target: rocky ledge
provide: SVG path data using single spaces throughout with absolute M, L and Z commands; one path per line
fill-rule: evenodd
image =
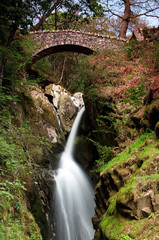
M 106 166 L 102 173 L 101 172 L 100 181 L 96 188 L 95 194 L 96 208 L 95 210 L 96 214 L 93 218 L 93 222 L 96 232 L 94 240 L 119 240 L 123 236 L 128 237 L 126 239 L 146 239 L 153 240 L 158 239 L 159 219 L 159 140 L 156 139 L 154 133 L 146 133 L 138 139 L 129 147 L 123 152 L 110 161 Z

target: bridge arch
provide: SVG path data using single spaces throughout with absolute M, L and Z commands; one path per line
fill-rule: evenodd
M 77 45 L 70 44 L 66 44 L 64 45 L 58 45 L 54 46 L 44 49 L 36 54 L 36 55 L 33 56 L 32 60 L 32 64 L 33 64 L 37 61 L 44 57 L 55 53 L 64 52 L 75 52 L 84 54 L 89 55 L 93 53 L 95 51 L 91 49 L 86 47 Z
M 84 32 L 69 30 L 56 30 L 54 31 L 47 31 L 31 32 L 31 36 L 32 36 L 35 42 L 35 43 L 38 47 L 32 57 L 32 64 L 39 60 L 40 59 L 48 55 L 59 52 L 67 52 L 65 51 L 73 52 L 77 52 L 89 55 L 90 54 L 91 54 L 95 51 L 107 49 L 110 50 L 119 50 L 123 48 L 126 42 L 126 40 L 121 38 L 104 35 L 97 34 Z

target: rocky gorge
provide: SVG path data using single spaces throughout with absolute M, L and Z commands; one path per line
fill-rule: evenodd
M 139 42 L 132 40 L 125 48 L 124 52 L 103 51 L 95 53 L 86 58 L 80 58 L 76 74 L 71 75 L 69 82 L 59 84 L 45 81 L 31 85 L 26 76 L 25 83 L 17 84 L 15 93 L 5 92 L 5 96 L 0 93 L 0 98 L 2 113 L 0 118 L 2 125 L 0 142 L 2 149 L 0 157 L 1 161 L 1 182 L 0 189 L 1 209 L 0 238 L 5 239 L 32 239 L 57 240 L 55 234 L 55 183 L 54 179 L 61 154 L 75 118 L 80 108 L 85 105 L 86 110 L 82 119 L 78 136 L 75 142 L 75 155 L 77 162 L 83 166 L 95 185 L 95 213 L 92 219 L 95 235 L 93 240 L 157 240 L 159 229 L 159 147 L 159 102 L 158 43 L 155 36 L 154 42 L 148 40 Z
M 47 152 L 44 148 L 44 153 L 42 159 L 38 159 L 38 156 L 36 156 L 36 161 L 38 165 L 34 179 L 36 179 L 37 185 L 35 186 L 36 192 L 28 192 L 28 205 L 34 216 L 37 220 L 41 228 L 44 239 L 54 239 L 53 235 L 55 222 L 54 221 L 55 216 L 54 215 L 54 189 L 55 191 L 54 182 L 54 172 L 57 168 L 59 158 L 58 156 L 64 148 L 65 138 L 69 133 L 71 129 L 73 123 L 78 111 L 84 104 L 82 96 L 82 93 L 76 93 L 73 95 L 71 94 L 61 86 L 53 84 L 49 84 L 51 85 L 46 86 L 45 91 L 37 86 L 32 87 L 28 87 L 26 91 L 23 96 L 24 100 L 25 115 L 27 115 L 33 134 L 37 134 L 44 138 L 48 139 L 49 143 L 51 143 L 51 150 Z
M 92 178 L 98 181 L 95 191 L 95 199 L 96 205 L 95 210 L 95 214 L 92 219 L 94 228 L 96 229 L 94 240 L 107 239 L 115 240 L 123 236 L 132 239 L 156 239 L 158 226 L 159 197 L 158 192 L 158 162 L 159 152 L 158 131 L 158 118 L 159 114 L 158 109 L 158 88 L 152 92 L 151 88 L 143 100 L 144 108 L 135 108 L 128 117 L 130 117 L 131 125 L 135 126 L 139 129 L 151 129 L 156 131 L 143 132 L 140 136 L 136 136 L 133 140 L 129 139 L 129 143 L 125 146 L 119 147 L 122 141 L 116 137 L 116 126 L 114 125 L 114 130 L 110 133 L 106 131 L 111 127 L 108 120 L 105 131 L 100 133 L 100 126 L 96 120 L 103 113 L 110 117 L 113 113 L 121 118 L 122 114 L 120 105 L 115 108 L 103 106 L 103 100 L 100 96 L 90 103 L 89 98 L 85 95 L 85 102 L 87 111 L 85 121 L 85 136 L 83 142 L 84 159 L 82 163 L 85 167 L 93 169 L 95 158 L 98 157 L 98 150 L 93 147 L 94 144 L 87 140 L 87 134 L 90 135 L 90 129 L 98 129 L 97 134 L 95 136 L 94 141 L 100 140 L 102 145 L 103 140 L 109 146 L 116 146 L 117 152 L 108 163 L 104 166 L 98 178 L 95 173 L 91 174 Z M 78 110 L 83 104 L 82 93 L 71 94 L 63 88 L 53 84 L 49 84 L 43 91 L 38 88 L 34 87 L 30 89 L 30 94 L 37 112 L 36 114 L 29 110 L 31 125 L 36 132 L 36 125 L 39 132 L 39 126 L 44 127 L 45 131 L 40 130 L 41 134 L 45 133 L 53 144 L 63 146 L 65 137 L 69 132 Z M 42 208 L 42 212 L 46 214 L 47 224 L 50 228 L 50 232 L 54 231 L 54 221 L 50 223 L 50 219 L 54 219 L 54 215 L 49 216 L 50 212 L 50 207 L 53 214 L 53 207 L 51 199 L 54 198 L 53 169 L 55 170 L 57 165 L 58 159 L 56 161 L 51 158 L 37 177 L 38 185 L 38 191 L 40 194 L 40 200 Z M 87 151 L 91 149 L 95 152 L 93 157 L 90 153 L 88 158 L 91 158 L 90 164 L 87 163 Z M 151 231 L 152 225 L 155 231 L 153 235 Z M 37 120 L 34 119 L 35 115 L 38 116 Z M 50 236 L 49 239 L 55 239 Z M 129 104 L 126 108 L 130 108 Z

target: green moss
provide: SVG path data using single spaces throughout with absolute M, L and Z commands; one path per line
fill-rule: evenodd
M 127 240 L 129 239 L 142 240 L 144 239 L 153 240 L 156 235 L 156 229 L 157 231 L 159 225 L 155 224 L 155 220 L 157 220 L 157 218 L 147 218 L 139 220 L 132 220 L 122 217 L 117 213 L 116 215 L 108 216 L 103 217 L 103 219 L 100 224 L 100 228 L 102 237 L 101 236 L 101 240 L 103 236 L 106 236 L 106 239 L 115 240 L 123 239 Z
M 146 219 L 142 219 L 142 220 L 137 221 L 139 220 L 132 220 L 127 222 L 129 223 L 125 226 L 125 230 L 128 226 L 128 224 L 131 224 L 131 228 L 130 228 L 131 230 L 130 235 L 129 233 L 130 237 L 134 238 L 133 239 L 135 238 L 137 240 L 136 236 L 141 232 L 139 231 L 143 231 L 142 230 L 145 225 Z
M 159 155 L 159 149 L 156 148 L 157 144 L 158 146 L 158 141 L 154 139 L 153 138 L 153 142 L 152 143 L 147 145 L 148 146 L 144 146 L 142 151 L 140 152 L 139 159 L 147 159 L 145 158 L 149 159 L 149 161 L 153 159 L 158 153 Z M 144 165 L 147 164 L 147 160 L 146 162 L 145 160 Z
M 128 202 L 132 196 L 134 197 L 139 189 L 137 187 L 138 183 L 146 183 L 147 180 L 149 183 L 156 182 L 159 178 L 159 174 L 153 172 L 153 167 L 149 168 L 151 163 L 155 157 L 159 155 L 158 142 L 153 133 L 145 133 L 136 140 L 132 145 L 119 155 L 112 160 L 108 164 L 105 168 L 105 171 L 109 171 L 111 167 L 116 167 L 120 164 L 121 168 L 125 167 L 122 164 L 131 162 L 132 158 L 136 160 L 135 166 L 136 170 L 134 174 L 129 176 L 124 186 L 120 188 L 118 192 L 114 193 L 114 195 L 108 200 L 110 204 L 106 212 L 103 216 L 100 226 L 103 236 L 105 236 L 111 240 L 128 239 L 145 239 L 147 236 L 149 240 L 153 239 L 153 234 L 149 231 L 155 230 L 155 226 L 157 228 L 154 223 L 154 218 L 151 217 L 139 220 L 130 220 L 121 216 L 118 211 L 116 207 L 117 201 Z M 144 176 L 141 175 L 144 171 Z
M 103 170 L 106 171 L 110 170 L 109 169 L 114 167 L 128 159 L 133 155 L 135 151 L 139 149 L 140 147 L 144 146 L 146 140 L 153 138 L 154 134 L 155 133 L 146 133 L 142 135 L 133 143 L 133 144 L 120 154 L 114 158 L 106 165 L 105 166 Z
M 124 227 L 124 223 L 121 218 L 117 215 L 118 216 L 108 216 L 102 220 L 101 224 L 100 222 L 100 227 L 105 236 L 107 236 L 110 240 L 119 239 L 119 238 L 123 231 Z
M 6 218 L 1 219 L 0 224 L 0 239 L 3 240 L 12 239 L 25 240 L 23 239 L 30 240 L 42 240 L 42 239 L 39 228 L 38 227 L 32 215 L 26 209 L 22 201 L 21 203 L 21 207 L 19 211 L 20 212 L 17 212 L 12 209 L 12 213 L 11 211 L 4 217 Z
M 131 238 L 127 235 L 122 234 L 119 240 L 132 240 L 132 238 Z
M 154 181 L 159 180 L 159 174 L 152 174 L 148 175 L 145 175 L 141 177 L 141 181 L 144 181 L 150 179 L 152 181 Z

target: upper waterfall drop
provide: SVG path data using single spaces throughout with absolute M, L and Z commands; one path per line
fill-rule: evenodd
M 91 184 L 88 178 L 85 173 L 75 161 L 73 157 L 74 142 L 80 122 L 80 121 L 85 110 L 84 106 L 78 114 L 76 118 L 74 123 L 66 145 L 65 150 L 62 154 L 60 161 L 59 168 L 55 177 L 56 183 L 56 206 L 57 218 L 56 225 L 57 233 L 56 231 L 57 240 L 90 240 L 94 237 L 94 232 L 91 219 L 94 213 L 94 205 L 95 207 L 94 198 L 94 192 Z
M 73 124 L 69 137 L 66 144 L 65 151 L 66 152 L 72 155 L 73 154 L 74 144 L 75 138 L 77 134 L 78 127 L 80 123 L 82 116 L 85 110 L 85 107 L 82 107 L 77 116 Z

